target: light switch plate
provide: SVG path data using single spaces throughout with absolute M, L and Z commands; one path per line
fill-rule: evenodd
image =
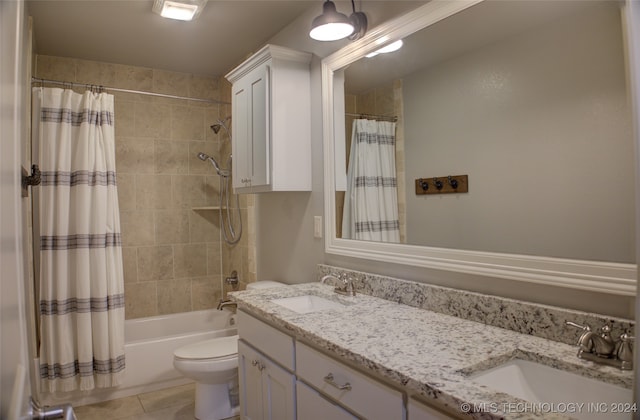
M 314 238 L 322 238 L 322 216 L 314 216 Z

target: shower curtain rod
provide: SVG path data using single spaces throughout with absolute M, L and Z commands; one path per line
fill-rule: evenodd
M 398 118 L 397 116 L 392 116 L 376 115 L 372 114 L 356 113 L 345 113 L 346 116 L 350 116 L 360 118 L 365 118 L 378 120 L 394 122 L 397 122 Z
M 96 85 L 80 83 L 59 81 L 32 77 L 32 83 L 50 84 L 54 84 L 63 86 L 82 87 L 89 89 L 94 89 L 96 88 L 109 91 L 114 91 L 127 93 L 147 95 L 166 98 L 186 100 L 209 103 L 227 105 L 231 103 L 223 101 L 188 97 L 143 91 L 118 88 Z

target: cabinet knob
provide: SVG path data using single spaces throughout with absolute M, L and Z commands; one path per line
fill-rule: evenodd
M 260 371 L 264 370 L 265 366 L 258 360 L 252 360 L 251 365 L 257 367 L 259 371 Z
M 329 384 L 340 390 L 344 390 L 348 391 L 352 389 L 352 387 L 349 382 L 347 382 L 342 385 L 337 384 L 334 380 L 333 373 L 329 373 L 324 377 L 324 381 Z

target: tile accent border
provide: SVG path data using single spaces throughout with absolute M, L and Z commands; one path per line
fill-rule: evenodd
M 633 331 L 635 321 L 626 319 L 538 304 L 529 302 L 426 284 L 321 264 L 318 264 L 316 272 L 317 280 L 328 274 L 346 274 L 354 278 L 357 292 L 394 302 L 506 329 L 571 345 L 576 344 L 581 330 L 564 325 L 567 320 L 583 325 L 590 325 L 594 330 L 608 322 L 612 324 L 612 336 L 615 340 L 625 330 Z

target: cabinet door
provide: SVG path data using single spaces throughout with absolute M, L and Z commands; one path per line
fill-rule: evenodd
M 232 154 L 233 158 L 232 167 L 232 179 L 234 188 L 241 188 L 248 187 L 251 175 L 251 167 L 250 128 L 248 119 L 249 113 L 249 102 L 250 96 L 246 81 L 242 80 L 233 85 L 232 92 L 232 113 L 233 117 L 232 124 Z
M 233 187 L 245 190 L 241 192 L 251 192 L 250 187 L 263 187 L 269 185 L 271 176 L 270 171 L 270 142 L 271 138 L 270 125 L 270 66 L 266 63 L 252 70 L 240 80 L 234 83 L 232 90 L 233 134 L 232 148 L 233 162 Z
M 262 378 L 261 367 L 258 363 L 260 362 L 260 354 L 247 345 L 242 341 L 238 341 L 239 380 L 240 401 L 241 415 L 242 419 L 251 420 L 259 420 L 263 419 Z
M 301 420 L 324 420 L 328 419 L 335 420 L 357 420 L 357 418 L 335 403 L 328 400 L 322 396 L 316 391 L 299 381 L 296 383 L 297 399 L 297 417 Z
M 264 368 L 262 371 L 263 390 L 263 408 L 266 420 L 295 420 L 295 376 L 268 359 L 264 358 L 262 360 Z
M 257 187 L 269 185 L 270 181 L 270 109 L 270 65 L 264 64 L 252 71 L 248 76 L 248 83 L 250 95 L 250 134 L 251 140 L 250 144 L 251 150 L 251 187 Z

